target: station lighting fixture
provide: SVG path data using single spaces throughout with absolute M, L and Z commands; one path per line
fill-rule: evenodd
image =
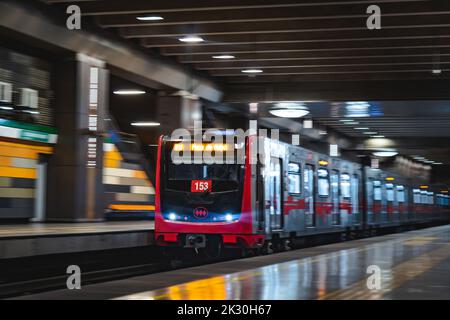
M 245 69 L 240 71 L 243 73 L 252 74 L 262 73 L 264 71 L 260 69 Z
M 435 162 L 432 164 L 437 165 L 443 165 L 443 163 L 441 162 Z
M 383 135 L 375 135 L 371 136 L 371 138 L 385 138 L 385 136 Z
M 197 43 L 204 42 L 204 39 L 198 36 L 190 35 L 188 36 L 184 36 L 186 37 L 179 38 L 179 41 L 187 43 Z
M 378 132 L 370 131 L 366 131 L 368 132 L 364 132 L 364 134 L 369 135 L 376 135 L 377 133 Z
M 113 92 L 114 94 L 119 95 L 139 95 L 144 94 L 147 92 L 142 90 L 126 89 L 122 89 L 124 90 L 117 90 Z
M 145 127 L 161 126 L 160 125 L 160 123 L 156 122 L 135 122 L 131 123 L 132 126 Z
M 140 21 L 160 21 L 165 19 L 161 16 L 157 15 L 148 15 L 146 16 L 138 16 L 136 19 Z
M 251 102 L 253 103 L 249 103 L 249 112 L 253 114 L 259 113 L 258 112 L 258 103 L 256 102 Z
M 367 127 L 356 127 L 353 129 L 358 130 L 369 130 L 369 128 Z
M 221 59 L 225 60 L 229 59 L 233 59 L 236 57 L 232 55 L 228 55 L 224 54 L 225 55 L 216 55 L 211 57 L 214 59 Z
M 341 119 L 338 121 L 343 122 L 352 122 L 355 120 L 349 119 Z
M 392 157 L 397 155 L 399 153 L 395 151 L 376 151 L 372 153 L 374 154 L 372 155 L 379 157 Z
M 436 75 L 440 75 L 442 72 L 442 70 L 440 69 L 433 69 L 432 72 L 432 74 Z
M 278 117 L 289 118 L 299 118 L 308 115 L 310 112 L 308 108 L 302 104 L 301 103 L 287 102 L 282 102 L 278 103 L 272 108 L 268 111 L 273 115 Z

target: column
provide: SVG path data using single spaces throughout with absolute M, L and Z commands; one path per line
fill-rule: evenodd
M 108 104 L 109 81 L 109 73 L 105 68 L 103 62 L 78 53 L 76 56 L 57 65 L 55 69 L 55 120 L 58 131 L 58 141 L 49 163 L 47 198 L 47 221 L 97 221 L 104 219 L 103 164 L 103 144 L 105 129 L 104 120 Z

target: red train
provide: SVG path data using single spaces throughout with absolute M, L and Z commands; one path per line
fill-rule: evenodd
M 337 234 L 355 230 L 365 230 L 408 225 L 450 219 L 449 197 L 446 190 L 438 190 L 422 181 L 416 181 L 412 178 L 403 177 L 356 163 L 328 156 L 299 147 L 265 138 L 249 137 L 242 144 L 187 143 L 164 136 L 159 141 L 156 186 L 155 238 L 159 246 L 202 249 L 222 247 L 259 248 L 269 251 L 274 247 L 283 248 L 296 238 L 322 234 Z M 222 164 L 207 164 L 201 161 L 188 164 L 174 164 L 172 152 L 183 152 L 187 149 L 197 151 L 201 156 L 204 151 L 231 151 L 236 160 L 240 155 L 242 161 Z M 258 144 L 261 161 L 251 161 Z

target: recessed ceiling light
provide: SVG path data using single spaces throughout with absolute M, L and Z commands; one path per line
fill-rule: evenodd
M 369 135 L 376 135 L 377 133 L 378 132 L 369 131 L 368 132 L 364 132 L 364 134 Z
M 398 152 L 394 151 L 375 151 L 377 152 L 373 152 L 373 156 L 374 155 L 378 157 L 390 157 L 394 156 L 398 154 Z
M 356 127 L 353 129 L 358 130 L 367 130 L 370 128 L 366 127 Z
M 310 113 L 309 109 L 305 106 L 299 103 L 291 102 L 281 102 L 276 104 L 273 108 L 269 110 L 269 113 L 278 117 L 289 118 L 299 118 L 305 116 Z
M 146 127 L 156 126 L 158 126 L 161 124 L 157 122 L 134 122 L 130 124 L 133 126 Z
M 204 39 L 198 36 L 194 36 L 190 35 L 192 36 L 187 36 L 180 38 L 179 37 L 179 41 L 189 43 L 199 43 L 204 41 Z
M 158 15 L 150 15 L 146 16 L 138 16 L 136 19 L 140 21 L 157 21 L 164 20 L 164 18 Z
M 375 136 L 371 136 L 371 138 L 385 138 L 385 136 L 383 135 L 373 135 Z
M 144 94 L 147 92 L 142 90 L 126 89 L 122 89 L 124 90 L 117 90 L 113 92 L 114 94 L 119 95 L 137 95 Z
M 261 73 L 264 71 L 260 69 L 245 69 L 240 71 L 243 73 L 247 73 L 252 74 Z
M 355 120 L 349 119 L 341 119 L 338 121 L 343 122 L 352 122 Z
M 216 56 L 212 56 L 212 58 L 217 59 L 233 59 L 236 57 L 232 55 L 214 55 Z
M 440 69 L 433 69 L 432 72 L 432 74 L 437 75 L 438 75 L 442 73 L 442 70 Z

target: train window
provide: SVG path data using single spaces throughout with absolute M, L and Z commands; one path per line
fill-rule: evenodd
M 380 201 L 382 200 L 382 196 L 381 183 L 380 181 L 373 181 L 373 196 L 375 201 Z
M 358 175 L 354 175 L 352 178 L 351 188 L 352 192 L 351 191 L 352 207 L 352 212 L 355 213 L 359 213 L 359 179 Z
M 289 163 L 288 166 L 288 192 L 291 194 L 300 194 L 301 192 L 301 168 L 300 164 L 294 163 Z
M 402 203 L 405 202 L 405 193 L 404 186 L 397 186 L 397 196 L 398 202 Z
M 413 201 L 415 204 L 419 204 L 421 203 L 421 199 L 420 190 L 418 189 L 413 189 Z
M 324 169 L 318 169 L 318 192 L 319 196 L 324 197 L 330 196 L 329 195 L 329 175 L 328 170 Z
M 430 204 L 434 204 L 434 193 L 432 192 L 428 192 L 428 203 Z
M 343 198 L 350 199 L 351 197 L 351 186 L 350 175 L 345 173 L 343 174 L 341 174 L 341 183 L 340 181 L 341 189 L 341 194 Z
M 428 204 L 428 193 L 429 192 L 421 190 L 423 191 L 420 191 L 420 199 L 421 197 L 420 203 L 423 204 Z
M 394 201 L 394 185 L 390 183 L 386 184 L 386 191 L 387 201 L 392 202 Z

